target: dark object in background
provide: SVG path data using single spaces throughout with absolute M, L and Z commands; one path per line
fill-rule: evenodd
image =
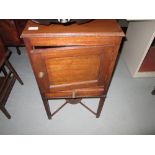
M 151 95 L 155 95 L 155 87 L 154 89 L 151 93 L 153 94 Z
M 9 61 L 10 60 L 8 60 L 11 54 L 11 52 L 7 52 L 5 47 L 1 39 L 0 40 L 0 73 L 4 73 L 2 74 L 4 75 L 0 74 L 0 109 L 5 115 L 9 120 L 11 117 L 7 110 L 6 111 L 5 105 L 12 89 L 16 80 L 17 79 L 20 83 L 21 84 L 23 85 L 23 83 L 19 76 L 16 72 L 15 70 Z M 6 69 L 7 67 L 7 71 Z
M 123 19 L 118 19 L 117 21 L 121 27 L 124 33 L 125 34 L 126 34 L 128 27 L 129 22 L 127 20 Z M 125 37 L 123 37 L 122 40 L 119 51 L 119 55 L 121 52 L 125 41 L 127 41 L 127 38 Z
M 23 41 L 20 37 L 21 34 L 28 20 L 24 19 L 25 20 L 17 19 L 2 19 L 4 20 L 0 20 L 0 35 L 5 45 L 5 46 L 9 47 L 10 46 L 15 46 L 17 50 L 17 53 L 20 54 L 21 54 L 20 49 L 19 51 L 19 46 L 23 46 L 24 45 Z
M 82 24 L 92 21 L 92 19 L 33 19 L 32 21 L 39 24 L 43 25 L 58 24 L 69 25 L 74 23 L 81 24 Z

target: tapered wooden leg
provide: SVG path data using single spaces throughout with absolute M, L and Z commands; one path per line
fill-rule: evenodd
M 9 61 L 7 60 L 5 63 L 7 67 L 11 70 L 18 81 L 19 81 L 22 86 L 23 84 L 23 82 L 13 67 Z
M 104 104 L 105 98 L 106 97 L 104 97 L 100 98 L 100 99 L 97 111 L 96 116 L 96 118 L 99 118 Z
M 48 117 L 48 119 L 51 119 L 52 117 L 49 104 L 47 99 L 46 98 L 42 96 L 43 103 Z
M 20 51 L 19 47 L 16 47 L 16 48 L 18 55 L 21 55 L 21 51 Z
M 6 111 L 5 107 L 0 107 L 1 110 L 8 119 L 11 119 L 11 117 L 7 110 Z
M 2 66 L 2 71 L 5 76 L 7 76 L 8 73 L 7 72 L 5 68 L 3 67 Z

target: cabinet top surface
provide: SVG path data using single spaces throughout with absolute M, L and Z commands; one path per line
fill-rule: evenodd
M 33 37 L 49 37 L 68 36 L 124 36 L 124 34 L 118 23 L 117 24 L 116 20 L 104 20 L 101 19 L 97 20 L 93 20 L 90 22 L 83 24 L 79 25 L 75 23 L 68 26 L 63 25 L 59 24 L 52 24 L 48 26 L 37 24 L 29 20 L 21 36 L 22 38 Z M 32 29 L 36 29 L 37 30 L 34 30 Z

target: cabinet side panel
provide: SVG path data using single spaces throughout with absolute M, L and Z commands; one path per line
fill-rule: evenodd
M 111 59 L 111 64 L 110 62 L 109 67 L 107 71 L 107 75 L 105 79 L 105 83 L 107 83 L 106 87 L 105 88 L 105 92 L 107 92 L 112 78 L 114 72 L 117 64 L 118 57 L 118 53 L 120 46 L 120 42 L 121 44 L 122 37 L 116 37 L 115 40 L 115 44 L 114 42 L 115 46 L 114 45 L 113 50 L 110 54 L 109 56 Z

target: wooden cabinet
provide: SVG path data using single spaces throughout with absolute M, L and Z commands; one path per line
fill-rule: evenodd
M 101 98 L 97 112 L 93 112 L 97 117 L 99 117 L 104 103 L 104 99 L 106 95 L 113 70 L 117 56 L 118 51 L 122 36 L 124 35 L 118 24 L 117 24 L 115 20 L 94 20 L 90 22 L 82 25 L 73 24 L 69 26 L 58 25 L 54 25 L 46 26 L 36 24 L 31 21 L 29 21 L 22 34 L 32 66 L 40 91 L 45 107 L 49 120 L 53 114 L 51 114 L 48 103 L 49 99 L 61 98 L 65 98 L 67 103 L 76 103 L 80 102 L 83 106 L 83 104 L 80 99 L 87 97 L 99 97 Z M 87 106 L 84 105 L 86 108 L 92 112 Z M 36 30 L 29 30 L 31 29 L 38 29 Z

